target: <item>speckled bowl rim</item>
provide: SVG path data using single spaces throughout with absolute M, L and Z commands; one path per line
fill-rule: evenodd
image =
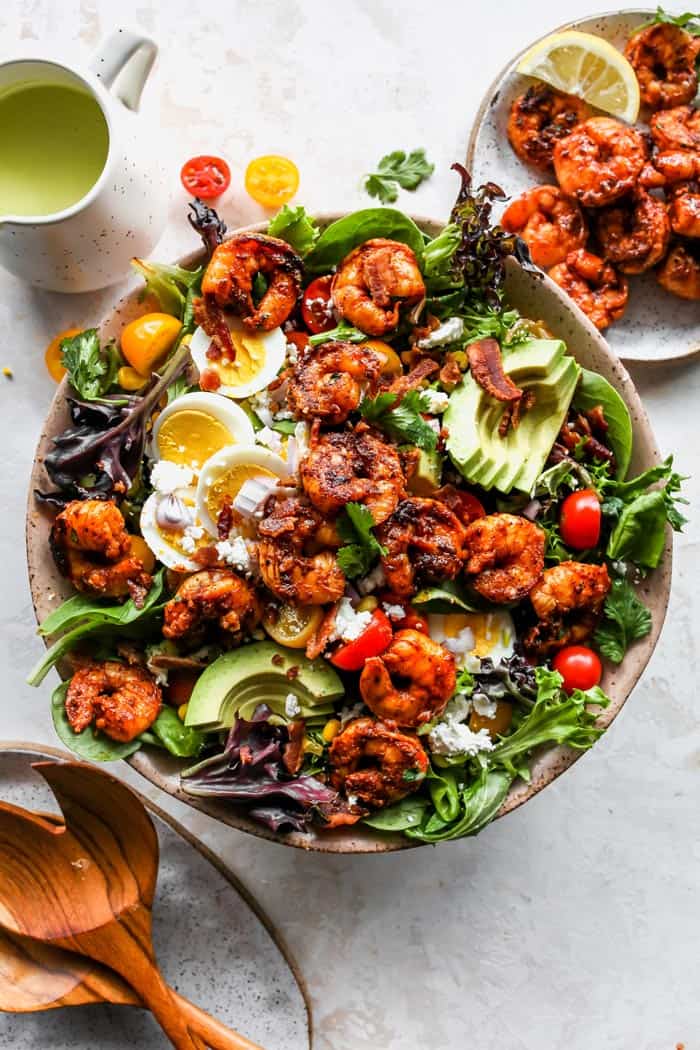
M 656 15 L 656 9 L 635 8 L 614 11 L 596 12 L 570 20 L 547 31 L 518 51 L 501 69 L 492 81 L 483 96 L 472 124 L 467 144 L 465 164 L 469 171 L 473 168 L 479 135 L 487 117 L 488 112 L 502 88 L 505 79 L 515 70 L 515 66 L 526 52 L 550 35 L 572 29 L 578 29 L 581 24 L 594 20 L 601 20 L 614 17 L 639 15 L 640 19 Z M 625 353 L 624 358 L 636 367 L 652 367 L 659 364 L 684 363 L 700 356 L 700 344 L 691 346 L 677 354 L 652 358 L 646 357 L 635 358 L 631 353 Z
M 364 826 L 321 832 L 277 834 L 247 817 L 243 810 L 227 803 L 188 796 L 179 786 L 179 771 L 184 764 L 163 752 L 144 747 L 127 760 L 144 777 L 171 796 L 229 826 L 281 845 L 325 853 L 383 853 L 415 848 L 424 844 L 407 839 L 399 833 L 382 834 Z M 513 259 L 508 262 L 507 286 L 513 289 L 521 288 L 537 294 L 559 312 L 557 323 L 572 325 L 580 338 L 589 345 L 584 358 L 596 357 L 596 369 L 613 383 L 627 403 L 632 418 L 634 439 L 633 464 L 642 468 L 660 461 L 660 455 L 646 414 L 629 373 L 585 315 L 547 276 L 525 272 Z M 72 589 L 59 577 L 48 548 L 49 515 L 33 500 L 34 489 L 47 484 L 42 464 L 53 435 L 63 429 L 67 422 L 65 378 L 59 385 L 47 415 L 34 458 L 29 487 L 26 526 L 27 560 L 32 601 L 38 623 L 54 608 L 51 599 L 63 591 L 67 596 Z M 611 698 L 611 705 L 600 715 L 599 724 L 607 728 L 620 711 L 650 659 L 663 626 L 671 589 L 672 534 L 669 528 L 662 564 L 647 579 L 644 596 L 652 611 L 652 631 L 631 648 L 620 668 L 607 668 L 603 682 Z M 530 783 L 520 782 L 512 788 L 496 818 L 512 812 L 546 787 L 581 757 L 582 753 L 559 745 L 541 750 L 532 760 Z M 102 324 L 103 335 L 111 336 L 127 321 L 143 312 L 138 305 L 139 285 L 126 292 Z M 433 235 L 444 223 L 426 217 L 411 216 L 420 228 Z M 177 262 L 186 267 L 195 265 L 202 256 L 201 250 L 183 255 Z M 345 211 L 320 215 L 317 220 L 322 227 L 346 215 Z M 247 232 L 265 232 L 267 222 L 240 227 Z

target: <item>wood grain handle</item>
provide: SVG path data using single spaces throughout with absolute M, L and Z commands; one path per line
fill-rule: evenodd
M 229 1028 L 194 1004 L 179 995 L 171 989 L 171 993 L 178 1005 L 191 1031 L 201 1038 L 210 1050 L 263 1050 L 260 1045 L 249 1040 L 245 1037 Z

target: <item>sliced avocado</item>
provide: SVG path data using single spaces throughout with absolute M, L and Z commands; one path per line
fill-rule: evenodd
M 566 416 L 579 378 L 580 370 L 574 359 L 566 353 L 566 346 L 561 340 L 533 339 L 508 353 L 503 360 L 504 370 L 521 390 L 534 392 L 534 405 L 522 417 L 518 427 L 501 437 L 498 430 L 505 406 L 486 393 L 468 373 L 453 393 L 443 419 L 448 432 L 447 449 L 456 467 L 467 480 L 488 490 L 494 488 L 505 494 L 514 489 L 528 494 L 540 472 Z
M 408 491 L 420 497 L 430 497 L 440 485 L 441 481 L 443 457 L 437 450 L 429 450 L 418 449 L 419 456 L 416 470 L 408 482 Z
M 331 666 L 322 659 L 310 661 L 302 653 L 282 647 L 270 641 L 254 642 L 224 654 L 211 663 L 198 679 L 188 705 L 185 725 L 211 731 L 230 728 L 242 703 L 246 705 L 246 710 L 249 715 L 257 704 L 264 703 L 279 713 L 284 713 L 286 697 L 292 692 L 298 699 L 302 710 L 331 711 L 333 701 L 343 696 L 344 690 L 341 680 Z

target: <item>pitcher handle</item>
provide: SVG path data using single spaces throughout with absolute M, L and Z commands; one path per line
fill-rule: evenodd
M 119 79 L 115 92 L 116 97 L 130 110 L 137 111 L 144 86 L 155 61 L 158 49 L 154 41 L 146 36 L 121 28 L 114 31 L 97 52 L 90 63 L 90 68 L 108 89 Z

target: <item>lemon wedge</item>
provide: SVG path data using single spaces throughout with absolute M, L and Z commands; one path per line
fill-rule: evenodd
M 571 30 L 549 35 L 529 49 L 517 65 L 517 72 L 535 77 L 562 91 L 580 98 L 599 109 L 631 124 L 637 120 L 640 102 L 639 86 L 634 70 L 623 54 L 607 41 L 592 34 Z

